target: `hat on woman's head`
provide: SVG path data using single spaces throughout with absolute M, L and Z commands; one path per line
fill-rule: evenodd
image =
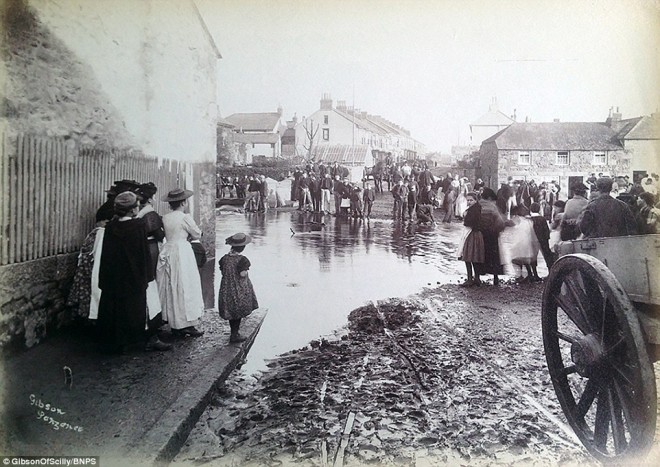
M 251 238 L 249 235 L 242 233 L 237 233 L 232 236 L 226 238 L 225 243 L 232 246 L 243 246 L 248 244 L 251 242 Z
M 140 185 L 137 181 L 133 180 L 124 179 L 113 182 L 116 187 L 116 192 L 121 193 L 126 191 L 130 191 L 135 192 Z
M 161 198 L 162 201 L 167 202 L 173 202 L 185 200 L 193 195 L 193 191 L 177 188 L 172 190 L 165 196 Z
M 123 210 L 129 210 L 137 206 L 138 202 L 137 195 L 129 191 L 125 191 L 117 195 L 114 200 L 114 207 L 119 208 Z
M 482 189 L 481 198 L 487 200 L 496 201 L 497 199 L 497 194 L 490 188 L 486 187 Z
M 157 191 L 157 187 L 155 186 L 153 182 L 148 182 L 140 185 L 137 189 L 137 194 L 141 196 L 145 201 L 151 198 L 155 195 Z

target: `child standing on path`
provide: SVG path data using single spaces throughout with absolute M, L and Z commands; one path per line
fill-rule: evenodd
M 220 259 L 219 264 L 222 277 L 219 291 L 218 306 L 220 316 L 229 321 L 231 333 L 229 343 L 237 343 L 245 341 L 246 337 L 239 335 L 239 328 L 241 319 L 247 316 L 259 307 L 252 283 L 248 275 L 248 271 L 251 265 L 250 260 L 241 254 L 247 244 L 251 243 L 251 237 L 243 233 L 238 233 L 226 239 L 225 243 L 231 246 L 230 251 Z

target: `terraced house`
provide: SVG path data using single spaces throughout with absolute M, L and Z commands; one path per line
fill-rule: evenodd
M 340 152 L 338 147 L 330 151 L 324 146 L 362 146 L 371 152 L 375 161 L 388 159 L 392 162 L 421 159 L 425 156 L 426 150 L 425 146 L 411 136 L 410 131 L 390 121 L 379 115 L 372 115 L 367 112 L 347 106 L 345 101 L 337 101 L 336 107 L 333 100 L 329 94 L 324 94 L 320 101 L 320 108 L 308 117 L 297 123 L 295 128 L 296 136 L 296 150 L 298 154 L 306 154 L 310 145 L 310 134 L 314 136 L 311 142 L 312 152 L 321 155 L 332 152 Z

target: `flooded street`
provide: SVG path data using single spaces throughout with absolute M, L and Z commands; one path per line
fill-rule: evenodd
M 264 360 L 302 346 L 345 325 L 350 311 L 371 300 L 410 295 L 427 286 L 459 281 L 465 265 L 455 259 L 454 250 L 463 227 L 460 223 L 442 224 L 430 227 L 380 220 L 365 221 L 304 214 L 297 211 L 271 211 L 266 214 L 247 214 L 219 210 L 217 221 L 217 260 L 229 250 L 223 239 L 241 230 L 254 238 L 244 253 L 252 263 L 250 274 L 260 305 L 270 310 L 248 357 L 244 371 L 249 374 L 265 369 Z
M 218 219 L 218 256 L 225 253 L 224 239 L 240 230 L 254 237 L 245 253 L 253 264 L 250 272 L 261 306 L 270 309 L 245 364 L 220 387 L 173 462 L 177 464 L 244 465 L 539 465 L 594 465 L 565 421 L 549 378 L 543 349 L 540 318 L 543 283 L 519 283 L 508 277 L 496 288 L 489 277 L 483 287 L 461 288 L 464 264 L 455 259 L 454 249 L 464 227 L 458 222 L 423 228 L 381 220 L 365 222 L 281 211 L 261 215 L 221 212 Z M 548 275 L 544 263 L 538 273 Z

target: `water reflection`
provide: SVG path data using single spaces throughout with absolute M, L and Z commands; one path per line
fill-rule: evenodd
M 217 221 L 218 259 L 228 251 L 223 239 L 239 231 L 251 234 L 253 241 L 244 252 L 253 264 L 250 273 L 261 306 L 270 310 L 249 356 L 245 371 L 252 373 L 264 368 L 264 360 L 305 344 L 346 324 L 347 313 L 371 300 L 408 295 L 427 285 L 457 280 L 464 269 L 463 263 L 456 260 L 454 250 L 462 229 L 461 224 L 440 224 L 434 227 L 380 220 L 346 219 L 311 213 L 272 211 L 266 214 L 245 214 L 220 212 Z

